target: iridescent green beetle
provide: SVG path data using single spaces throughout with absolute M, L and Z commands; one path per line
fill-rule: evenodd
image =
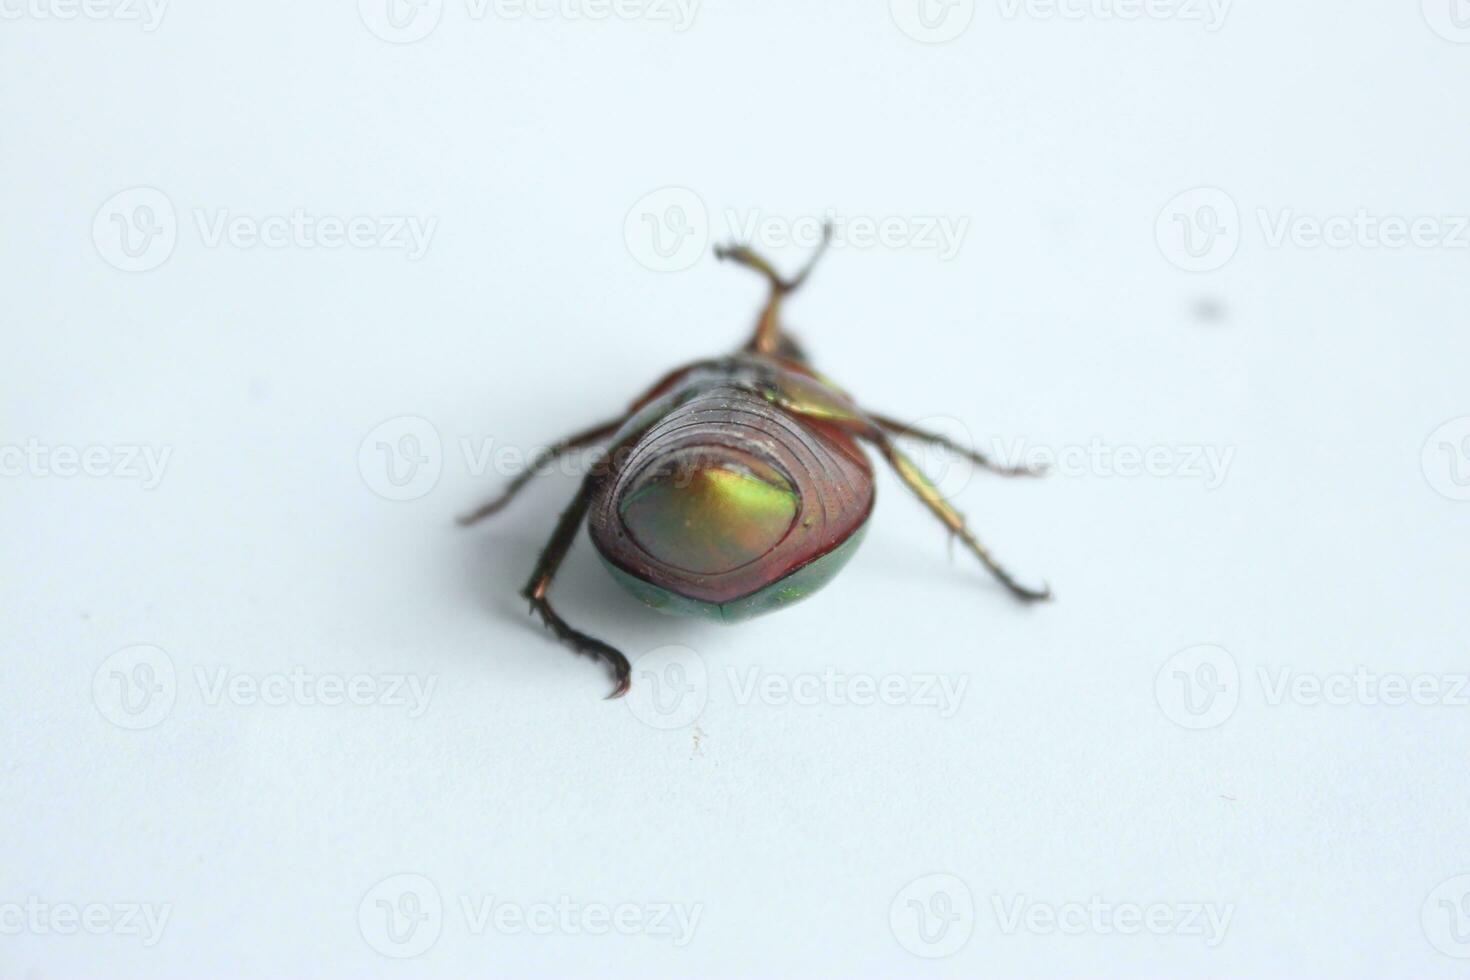
M 821 247 L 795 279 L 783 280 L 769 263 L 744 246 L 716 249 L 717 256 L 756 269 L 772 287 L 751 341 L 736 354 L 682 366 L 660 380 L 619 417 L 562 440 L 545 451 L 496 498 L 459 521 L 466 526 L 497 512 L 546 464 L 565 453 L 607 442 L 612 448 L 589 471 L 571 505 L 563 513 L 522 594 L 557 637 L 577 651 L 604 660 L 616 678 L 612 698 L 625 694 L 630 682 L 630 664 L 618 650 L 569 626 L 550 605 L 546 592 L 585 518 L 596 550 L 614 578 L 645 603 L 664 612 L 733 622 L 795 602 L 820 588 L 849 560 L 861 540 L 874 502 L 873 470 L 858 441 L 872 444 L 902 480 L 1014 596 L 1029 602 L 1051 597 L 1047 586 L 1035 591 L 1019 584 L 996 562 L 930 480 L 892 443 L 891 434 L 934 442 L 1004 475 L 1034 475 L 1031 470 L 1006 468 L 941 436 L 859 408 L 849 395 L 815 372 L 778 317 L 781 300 L 802 285 L 831 238 L 829 228 Z

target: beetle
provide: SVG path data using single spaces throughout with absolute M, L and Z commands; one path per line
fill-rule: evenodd
M 781 303 L 805 282 L 832 239 L 827 225 L 821 243 L 797 276 L 784 280 L 770 263 L 744 244 L 718 248 L 715 255 L 761 273 L 771 290 L 749 342 L 734 354 L 693 362 L 667 373 L 620 415 L 567 437 L 540 452 L 497 497 L 458 520 L 465 527 L 499 512 L 545 465 L 568 453 L 608 443 L 559 520 L 521 594 L 556 637 L 576 651 L 604 661 L 614 677 L 613 699 L 629 689 L 631 666 L 621 651 L 570 626 L 551 605 L 547 592 L 585 520 L 596 551 L 614 578 L 645 603 L 664 612 L 733 622 L 782 607 L 816 592 L 851 559 L 863 536 L 875 499 L 873 467 L 860 444 L 870 444 L 903 482 L 1015 598 L 1028 602 L 1051 598 L 1049 585 L 1034 590 L 1019 583 L 998 563 L 924 473 L 893 442 L 895 436 L 935 443 L 1005 476 L 1037 475 L 1038 471 L 1002 465 L 943 436 L 864 409 L 815 369 L 780 319 Z

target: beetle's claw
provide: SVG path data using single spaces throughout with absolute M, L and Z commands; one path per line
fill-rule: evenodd
M 617 675 L 617 682 L 612 692 L 606 696 L 606 700 L 613 700 L 622 698 L 630 688 L 631 682 L 631 676 L 626 670 L 626 665 L 622 668 L 614 668 Z
M 1017 585 L 1012 585 L 1011 590 L 1018 598 L 1027 603 L 1036 602 L 1050 601 L 1055 597 L 1048 582 L 1044 582 L 1040 590 L 1033 590 Z

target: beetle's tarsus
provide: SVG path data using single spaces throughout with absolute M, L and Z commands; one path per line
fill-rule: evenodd
M 1043 582 L 1040 590 L 1031 589 L 1014 582 L 1001 579 L 1002 583 L 1019 600 L 1027 603 L 1051 601 L 1054 597 L 1049 583 Z
M 505 491 L 501 495 L 473 511 L 460 515 L 455 518 L 456 523 L 462 527 L 469 527 L 497 513 L 507 505 L 521 484 L 513 483 L 511 487 Z
M 831 243 L 833 228 L 831 220 L 823 224 L 822 238 L 816 249 L 797 275 L 790 279 L 783 278 L 770 262 L 746 245 L 738 243 L 727 246 L 716 246 L 715 253 L 717 259 L 734 261 L 759 272 L 770 285 L 770 296 L 758 319 L 754 334 L 746 349 L 757 354 L 775 354 L 780 350 L 783 331 L 780 324 L 779 311 L 781 300 L 801 287 Z
M 1051 598 L 1050 586 L 1045 584 L 1041 590 L 1034 590 L 1020 584 L 994 558 L 989 551 L 967 527 L 963 516 L 949 504 L 936 486 L 910 459 L 903 454 L 885 433 L 883 424 L 874 419 L 872 428 L 863 435 L 874 444 L 898 476 L 948 529 L 953 537 L 958 537 L 985 566 L 995 578 L 1017 598 L 1027 602 L 1043 601 Z
M 615 686 L 608 699 L 622 698 L 631 685 L 631 668 L 628 660 L 621 652 L 609 645 L 569 626 L 555 611 L 546 599 L 535 597 L 528 588 L 523 594 L 530 601 L 530 612 L 540 617 L 545 625 L 557 638 L 576 652 L 605 662 L 614 678 Z

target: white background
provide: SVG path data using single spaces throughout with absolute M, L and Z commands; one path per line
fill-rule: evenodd
M 913 9 L 879 2 L 705 3 L 685 27 L 645 17 L 476 16 L 459 0 L 422 12 L 422 40 L 392 44 L 372 3 L 176 2 L 151 29 L 103 3 L 101 19 L 57 19 L 65 0 L 6 0 L 0 28 L 0 259 L 4 340 L 0 707 L 0 976 L 120 976 L 1461 975 L 1469 853 L 1465 691 L 1467 565 L 1467 241 L 1397 248 L 1270 240 L 1282 216 L 1437 218 L 1467 214 L 1469 46 L 1439 3 L 1238 3 L 1210 24 L 1167 2 L 1137 20 L 961 0 L 936 45 L 911 38 Z M 832 210 L 846 218 L 967 221 L 959 252 L 945 259 L 921 242 L 836 248 L 788 313 L 822 369 L 879 411 L 963 420 L 979 446 L 1163 448 L 1174 469 L 1126 478 L 1092 462 L 1041 482 L 975 477 L 946 485 L 976 531 L 1026 581 L 1050 580 L 1057 602 L 1021 609 L 885 473 L 869 538 L 845 573 L 807 604 L 733 628 L 658 617 L 622 594 L 581 539 L 553 593 L 568 619 L 634 655 L 679 643 L 698 718 L 661 730 L 643 701 L 608 702 L 602 669 L 552 643 L 515 597 L 575 480 L 547 474 L 496 522 L 466 533 L 450 518 L 501 487 L 511 470 L 467 464 L 465 445 L 527 450 L 614 412 L 667 367 L 741 342 L 762 296 L 758 279 L 715 262 L 707 247 L 734 234 L 730 211 L 787 224 Z M 292 214 L 435 220 L 428 250 L 212 243 L 199 223 Z M 573 918 L 542 934 L 476 925 L 465 913 L 486 902 L 699 908 L 691 941 L 658 930 L 590 936 Z M 393 675 L 434 684 L 426 709 L 211 694 L 216 679 L 293 673 L 342 684 L 359 674 L 388 702 Z M 953 713 L 922 703 L 859 705 L 839 687 L 806 702 L 742 693 L 749 678 L 819 678 L 829 669 L 918 692 L 927 676 L 966 686 Z M 385 500 L 381 422 L 422 418 L 439 438 L 439 478 L 410 501 Z M 1065 935 L 996 912 L 1091 902 L 1161 908 L 1179 926 L 1124 935 L 1091 918 Z M 1281 677 L 1321 682 L 1358 670 L 1440 686 L 1436 705 L 1276 694 Z M 163 935 L 62 933 L 23 908 L 168 905 Z M 693 191 L 690 268 L 658 273 L 639 229 L 674 219 L 668 187 Z M 133 188 L 162 192 L 153 227 L 176 229 L 129 273 L 115 219 L 148 221 Z M 396 945 L 380 906 L 410 890 L 441 903 L 409 944 Z M 109 476 L 66 475 L 35 452 L 104 446 Z M 155 488 L 122 465 L 130 446 L 171 453 Z M 1232 455 L 1218 487 L 1180 462 L 1193 446 Z M 1181 922 L 1192 902 L 1230 911 L 1222 942 Z M 937 945 L 916 939 L 912 901 L 954 915 Z M 1223 231 L 1189 273 L 1180 220 Z M 137 656 L 164 690 L 138 708 Z M 805 251 L 770 249 L 790 268 Z

